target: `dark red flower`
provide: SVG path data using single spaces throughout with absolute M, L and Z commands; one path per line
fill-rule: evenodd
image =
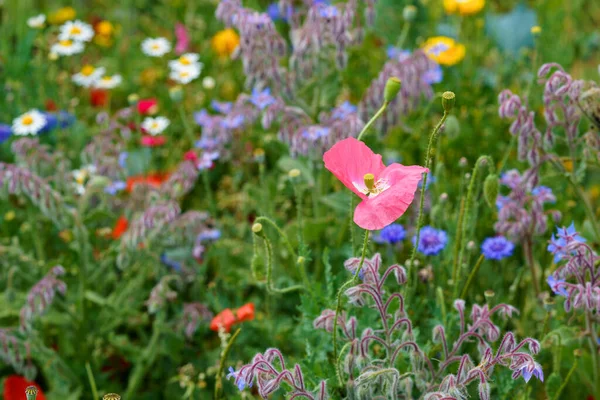
M 35 386 L 38 390 L 38 392 L 36 400 L 47 400 L 39 385 L 34 382 L 29 381 L 23 377 L 18 375 L 9 375 L 4 382 L 4 389 L 3 396 L 4 400 L 23 400 L 26 398 L 25 393 L 25 389 L 30 386 Z
M 53 112 L 54 112 L 58 111 L 58 107 L 55 102 L 51 99 L 47 99 L 45 103 L 45 105 L 46 111 Z
M 108 99 L 108 91 L 107 91 L 103 89 L 92 89 L 90 92 L 90 101 L 93 107 L 102 107 L 106 106 Z
M 138 101 L 137 106 L 138 112 L 143 115 L 151 115 L 157 112 L 158 111 L 158 107 L 157 100 L 153 98 L 149 98 L 151 99 L 143 99 Z

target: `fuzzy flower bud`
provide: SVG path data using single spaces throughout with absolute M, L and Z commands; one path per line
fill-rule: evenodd
M 455 93 L 450 91 L 447 91 L 443 93 L 442 98 L 442 104 L 445 112 L 447 113 L 451 112 L 454 106 L 455 102 Z
M 483 190 L 485 199 L 490 208 L 496 208 L 496 201 L 498 196 L 499 186 L 499 177 L 495 174 L 489 174 L 485 180 Z
M 401 83 L 400 79 L 395 77 L 392 77 L 387 80 L 384 91 L 384 101 L 387 103 L 393 101 L 400 91 L 401 87 Z
M 408 22 L 412 22 L 415 18 L 417 13 L 417 8 L 413 5 L 409 5 L 404 7 L 403 12 L 403 19 Z
M 252 227 L 252 232 L 256 234 L 258 234 L 262 232 L 262 224 L 258 223 L 255 223 Z

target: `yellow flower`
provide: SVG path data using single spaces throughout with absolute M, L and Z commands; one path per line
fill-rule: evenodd
M 48 22 L 55 25 L 62 24 L 67 21 L 72 20 L 76 17 L 76 10 L 72 7 L 64 7 L 52 13 L 48 16 Z
M 111 22 L 104 20 L 95 25 L 95 30 L 98 35 L 110 36 L 114 31 L 114 28 Z
M 238 47 L 239 43 L 239 37 L 233 29 L 229 28 L 218 32 L 212 39 L 212 47 L 215 52 L 220 56 L 229 56 Z
M 422 47 L 429 58 L 442 65 L 451 66 L 456 64 L 463 60 L 465 56 L 465 46 L 456 42 L 452 38 L 441 36 L 437 36 L 428 39 Z
M 484 8 L 485 4 L 485 0 L 444 0 L 443 3 L 446 13 L 452 14 L 457 12 L 462 15 L 471 15 L 475 14 L 479 12 Z

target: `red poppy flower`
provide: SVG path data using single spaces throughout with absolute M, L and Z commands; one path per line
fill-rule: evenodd
M 236 321 L 235 317 L 231 309 L 227 308 L 222 311 L 213 318 L 210 325 L 210 329 L 216 332 L 218 332 L 220 326 L 224 327 L 226 332 L 230 332 L 232 326 Z
M 154 114 L 158 111 L 158 107 L 157 100 L 153 98 L 149 99 L 143 99 L 138 101 L 137 105 L 137 109 L 140 114 L 145 115 L 150 115 Z
M 139 175 L 130 177 L 127 180 L 127 191 L 131 192 L 133 188 L 136 184 L 141 183 L 147 184 L 154 187 L 160 187 L 161 184 L 169 178 L 169 173 L 153 173 L 146 176 Z
M 107 91 L 103 89 L 92 89 L 90 92 L 90 101 L 93 107 L 102 107 L 106 106 L 108 99 L 108 91 Z
M 187 151 L 184 155 L 184 159 L 196 163 L 198 160 L 198 156 L 195 151 L 191 150 L 189 151 Z
M 164 136 L 156 136 L 144 135 L 141 139 L 141 145 L 145 147 L 159 147 L 165 144 L 166 140 Z
M 127 230 L 128 228 L 128 220 L 123 216 L 121 216 L 117 221 L 113 229 L 111 237 L 115 240 L 119 239 Z
M 47 99 L 45 103 L 45 107 L 48 112 L 54 112 L 58 111 L 58 107 L 55 102 L 51 99 Z
M 254 319 L 255 315 L 255 307 L 253 303 L 247 303 L 241 307 L 236 311 L 237 317 L 237 322 L 239 322 L 250 321 Z
M 18 375 L 11 375 L 4 381 L 4 389 L 3 396 L 4 400 L 21 400 L 25 399 L 25 389 L 30 386 L 35 386 L 38 390 L 38 392 L 36 400 L 46 400 L 46 398 L 42 391 L 40 386 L 34 382 L 29 381 L 23 377 Z

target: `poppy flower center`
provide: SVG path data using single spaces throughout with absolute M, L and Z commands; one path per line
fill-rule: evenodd
M 89 76 L 94 72 L 95 68 L 89 65 L 87 65 L 83 67 L 81 71 L 81 74 L 85 76 Z
M 383 179 L 376 180 L 374 175 L 370 173 L 364 175 L 362 184 L 353 181 L 354 186 L 362 193 L 366 195 L 370 198 L 373 198 L 380 194 L 391 186 L 387 180 Z
M 23 117 L 22 122 L 23 125 L 30 125 L 34 122 L 33 118 L 29 115 L 27 115 Z

